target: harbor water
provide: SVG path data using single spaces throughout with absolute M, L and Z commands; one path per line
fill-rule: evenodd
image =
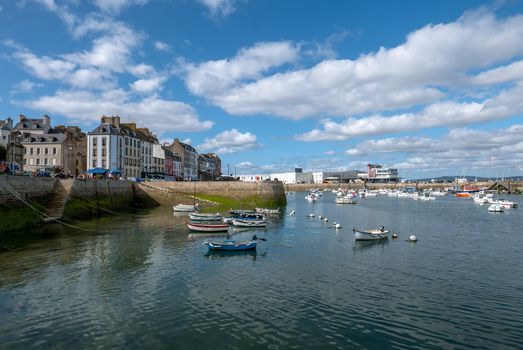
M 204 238 L 188 234 L 185 215 L 174 216 L 169 208 L 160 208 L 134 215 L 125 214 L 79 224 L 83 230 L 56 226 L 24 233 L 24 238 L 4 237 L 4 249 L 0 253 L 0 349 L 52 348 L 247 349 L 523 349 L 523 208 L 506 209 L 504 213 L 491 213 L 471 200 L 447 196 L 424 202 L 383 196 L 361 199 L 354 205 L 336 205 L 330 192 L 314 203 L 307 203 L 302 192 L 288 195 L 287 213 L 295 209 L 296 215 L 273 218 L 266 229 L 236 232 L 234 239 L 248 239 L 254 234 L 268 240 L 259 242 L 257 252 L 234 254 L 208 253 Z M 354 242 L 352 228 L 377 228 L 383 225 L 398 235 L 399 239 L 380 242 Z M 405 241 L 412 233 L 418 237 L 417 244 Z M 342 229 L 334 229 L 333 222 L 341 223 Z M 506 196 L 511 199 L 521 202 L 521 197 Z

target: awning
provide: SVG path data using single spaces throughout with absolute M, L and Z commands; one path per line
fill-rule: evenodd
M 104 174 L 108 172 L 108 170 L 103 168 L 94 168 L 87 170 L 87 173 L 90 174 Z
M 110 173 L 116 174 L 114 173 L 119 173 L 117 174 L 121 173 L 121 170 L 116 168 L 112 169 L 111 168 Z

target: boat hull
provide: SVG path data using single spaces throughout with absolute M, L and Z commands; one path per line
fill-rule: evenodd
M 198 206 L 196 205 L 186 205 L 180 204 L 172 207 L 175 212 L 193 212 L 198 210 Z
M 189 217 L 191 221 L 221 221 L 222 219 L 222 215 L 212 214 L 207 214 L 209 215 L 203 214 L 189 213 Z
M 267 222 L 264 220 L 240 220 L 234 219 L 232 222 L 233 226 L 238 227 L 266 227 Z
M 227 232 L 229 229 L 229 225 L 225 224 L 203 224 L 187 223 L 187 227 L 192 231 L 201 232 Z
M 230 241 L 225 241 L 221 242 L 204 242 L 209 248 L 209 250 L 222 251 L 242 251 L 255 250 L 257 245 L 257 241 L 242 242 Z
M 382 231 L 378 230 L 373 230 L 367 231 L 355 229 L 353 229 L 354 233 L 355 240 L 358 241 L 368 241 L 383 240 L 388 238 L 388 235 L 389 231 L 387 230 Z

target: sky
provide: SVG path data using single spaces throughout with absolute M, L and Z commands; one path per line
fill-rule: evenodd
M 85 132 L 96 128 L 102 115 L 121 115 L 122 120 L 150 128 L 163 143 L 178 138 L 195 146 L 200 153 L 215 152 L 221 156 L 223 172 L 237 175 L 290 171 L 299 166 L 305 171 L 363 170 L 369 162 L 399 169 L 400 176 L 407 179 L 455 175 L 502 177 L 523 175 L 523 1 L 439 1 L 203 0 L 0 0 L 0 120 L 22 114 L 34 119 L 48 113 L 54 125 L 79 125 Z

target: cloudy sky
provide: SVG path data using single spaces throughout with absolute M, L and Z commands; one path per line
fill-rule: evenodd
M 297 166 L 310 170 L 364 169 L 368 161 L 400 169 L 400 175 L 407 178 L 452 175 L 506 176 L 523 174 L 523 1 L 449 1 L 195 0 L 0 0 L 0 118 L 22 114 L 33 117 L 49 114 L 54 124 L 80 125 L 87 132 L 96 126 L 101 115 L 115 115 L 151 128 L 163 142 L 177 138 L 188 141 L 202 152 L 216 152 L 222 155 L 224 169 L 236 174 L 287 171 Z

